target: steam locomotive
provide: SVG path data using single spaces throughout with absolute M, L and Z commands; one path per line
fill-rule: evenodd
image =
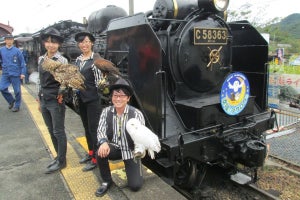
M 226 22 L 226 11 L 228 4 L 228 0 L 218 0 L 214 1 L 206 0 L 157 0 L 152 11 L 114 19 L 108 24 L 106 35 L 106 45 L 105 58 L 116 64 L 123 75 L 132 85 L 134 92 L 131 103 L 143 112 L 148 126 L 159 136 L 163 150 L 157 155 L 155 160 L 144 158 L 143 163 L 157 173 L 169 180 L 172 185 L 190 190 L 202 184 L 208 170 L 214 167 L 225 168 L 230 178 L 238 182 L 248 183 L 257 179 L 257 169 L 263 165 L 267 152 L 267 147 L 264 132 L 274 126 L 274 115 L 267 111 L 267 95 L 268 73 L 267 69 L 268 49 L 268 44 L 254 27 L 248 21 Z M 247 174 L 249 178 L 245 182 L 240 174 Z
M 171 185 L 189 190 L 200 187 L 209 170 L 215 167 L 225 169 L 229 177 L 234 180 L 245 183 L 256 181 L 257 177 L 257 169 L 263 165 L 267 152 L 267 148 L 264 132 L 269 129 L 273 128 L 275 117 L 267 108 L 268 62 L 268 44 L 255 28 L 247 21 L 226 22 L 226 10 L 228 6 L 229 0 L 157 0 L 152 11 L 129 16 L 118 7 L 112 6 L 100 10 L 90 15 L 87 28 L 96 38 L 95 51 L 116 65 L 124 78 L 128 80 L 135 91 L 131 99 L 131 104 L 141 110 L 145 117 L 147 126 L 160 138 L 162 149 L 153 160 L 148 157 L 143 158 L 143 164 L 166 179 Z M 242 174 L 246 174 L 249 179 L 243 178 Z

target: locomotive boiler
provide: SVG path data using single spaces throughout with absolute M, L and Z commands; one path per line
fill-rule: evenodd
M 252 182 L 256 180 L 255 174 L 258 168 L 264 164 L 267 150 L 264 131 L 272 128 L 274 123 L 274 116 L 267 109 L 267 88 L 268 76 L 267 72 L 268 44 L 254 27 L 247 21 L 226 23 L 226 11 L 228 4 L 228 0 L 218 0 L 214 1 L 206 0 L 157 0 L 152 11 L 119 18 L 111 20 L 107 27 L 106 46 L 105 58 L 110 60 L 117 65 L 120 71 L 133 87 L 134 91 L 131 103 L 142 111 L 145 117 L 148 127 L 159 136 L 163 151 L 156 155 L 155 161 L 145 157 L 143 163 L 157 173 L 169 180 L 171 184 L 182 188 L 191 189 L 201 184 L 208 170 L 213 167 L 219 167 L 226 170 L 230 175 L 248 174 Z
M 89 15 L 88 22 L 87 30 L 92 34 L 93 34 L 96 40 L 94 44 L 94 51 L 99 53 L 102 57 L 104 57 L 106 46 L 106 32 L 107 26 L 110 21 L 111 20 L 116 18 L 123 17 L 127 16 L 127 15 L 126 11 L 122 8 L 114 5 L 110 5 L 106 7 L 93 12 Z

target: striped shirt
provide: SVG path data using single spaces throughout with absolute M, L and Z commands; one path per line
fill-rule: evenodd
M 100 139 L 104 138 L 108 139 L 108 138 L 107 134 L 113 134 L 112 139 L 112 140 L 108 142 L 118 145 L 121 151 L 123 161 L 124 160 L 133 159 L 133 154 L 128 145 L 128 140 L 125 133 L 126 129 L 126 124 L 128 120 L 129 105 L 126 105 L 124 112 L 119 118 L 113 106 L 111 106 L 104 108 L 100 117 L 97 133 L 97 138 L 99 142 L 101 140 Z M 143 125 L 145 124 L 145 120 L 143 115 L 140 110 L 137 109 L 132 107 L 134 110 L 134 118 L 138 119 Z M 107 117 L 109 112 L 111 112 L 113 116 L 112 118 L 113 132 L 114 133 L 107 133 L 108 130 Z
M 94 64 L 94 62 L 91 66 L 91 68 L 93 72 L 95 79 L 95 84 L 97 88 L 98 86 L 98 84 L 101 79 L 101 70 L 97 68 Z M 81 71 L 83 67 L 84 67 L 86 62 L 89 60 L 95 60 L 93 59 L 94 55 L 94 51 L 89 58 L 84 60 L 83 59 L 83 54 L 82 54 L 78 57 L 77 58 L 75 62 L 75 63 L 79 63 L 79 67 L 80 71 Z

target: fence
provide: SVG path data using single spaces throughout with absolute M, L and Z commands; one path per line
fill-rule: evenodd
M 300 112 L 298 112 L 290 110 L 278 109 L 273 110 L 275 111 L 278 124 L 279 127 L 286 127 L 294 125 L 300 122 Z M 276 127 L 276 124 L 275 125 Z

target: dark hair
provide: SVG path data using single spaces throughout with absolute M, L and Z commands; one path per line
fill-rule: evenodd
M 117 91 L 118 92 L 123 91 L 126 96 L 131 96 L 131 95 L 130 91 L 125 88 L 121 87 L 123 88 L 119 87 L 121 88 L 116 88 L 112 90 L 110 94 L 111 94 L 112 97 L 113 91 Z
M 90 35 L 80 35 L 82 36 L 78 36 L 77 41 L 78 43 L 82 42 L 85 38 L 86 37 L 88 37 L 91 42 L 94 43 L 92 37 L 91 39 Z
M 95 38 L 91 33 L 84 31 L 82 32 L 76 33 L 75 36 L 75 41 L 77 42 L 81 42 L 83 41 L 85 37 L 85 36 L 89 36 L 88 37 L 93 43 L 95 42 Z M 83 35 L 84 37 L 82 37 Z
M 62 43 L 60 39 L 54 36 L 47 36 L 49 37 L 44 37 L 43 40 L 43 42 L 46 42 L 50 37 L 50 41 L 53 43 L 56 43 L 61 44 Z

